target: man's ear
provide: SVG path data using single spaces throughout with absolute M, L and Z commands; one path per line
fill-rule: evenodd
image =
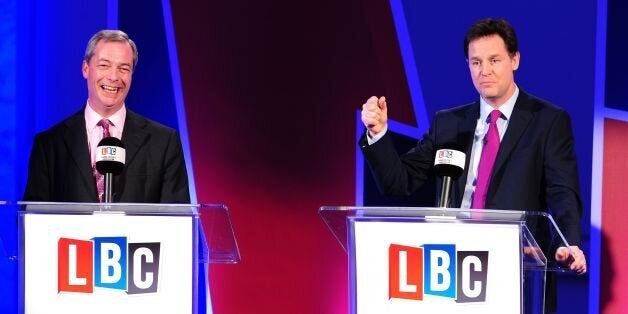
M 520 54 L 517 50 L 517 52 L 515 52 L 511 58 L 511 60 L 512 70 L 515 71 L 518 69 L 520 61 Z
M 87 61 L 84 60 L 82 63 L 82 73 L 84 78 L 87 79 L 88 75 L 89 66 L 87 62 Z

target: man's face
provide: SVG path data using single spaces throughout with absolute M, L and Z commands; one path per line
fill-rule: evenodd
M 470 42 L 468 46 L 468 61 L 470 72 L 474 86 L 480 95 L 492 106 L 496 108 L 501 105 L 511 97 L 515 90 L 514 77 L 514 71 L 518 68 L 520 56 L 518 52 L 511 56 L 508 52 L 505 43 L 501 37 L 497 35 L 492 35 L 478 38 Z
M 103 117 L 108 117 L 122 107 L 131 85 L 133 68 L 133 52 L 129 43 L 125 42 L 113 42 L 101 41 L 97 43 L 94 53 L 89 62 L 83 61 L 82 68 L 83 75 L 87 82 L 88 92 L 88 101 L 90 106 Z

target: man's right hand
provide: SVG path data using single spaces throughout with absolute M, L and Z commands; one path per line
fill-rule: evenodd
M 378 98 L 372 95 L 362 107 L 362 111 L 361 116 L 362 121 L 370 133 L 370 137 L 374 137 L 385 129 L 387 122 L 387 109 L 386 100 L 384 96 Z

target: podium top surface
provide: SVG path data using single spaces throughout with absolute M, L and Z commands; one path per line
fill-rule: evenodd
M 193 215 L 198 214 L 199 208 L 203 207 L 207 208 L 226 209 L 226 206 L 222 205 L 188 204 L 161 204 L 139 203 L 67 203 L 45 202 L 18 202 L 19 210 L 22 213 L 77 214 L 112 213 L 122 213 L 132 215 Z
M 173 216 L 198 218 L 198 226 L 201 231 L 198 244 L 201 248 L 199 260 L 203 262 L 216 263 L 238 263 L 240 259 L 240 254 L 234 231 L 227 206 L 220 204 L 159 204 L 137 203 L 66 203 L 44 202 L 0 202 L 0 219 L 7 221 L 15 221 L 18 216 L 20 224 L 0 230 L 0 257 L 5 256 L 10 259 L 17 259 L 17 248 L 20 242 L 16 228 L 21 228 L 21 217 L 28 214 L 39 215 L 110 215 L 133 216 Z
M 479 221 L 483 221 L 520 222 L 531 216 L 539 216 L 551 219 L 550 215 L 544 212 L 532 211 L 502 210 L 493 210 L 485 209 L 481 210 L 475 209 L 448 208 L 430 207 L 365 207 L 343 206 L 324 206 L 319 209 L 320 214 L 324 216 L 338 214 L 355 218 L 363 217 L 364 218 L 373 217 L 411 219 L 442 219 L 446 220 L 451 219 Z

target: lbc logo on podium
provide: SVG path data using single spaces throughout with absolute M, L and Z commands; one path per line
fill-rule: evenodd
M 127 243 L 127 237 L 95 237 L 91 240 L 83 240 L 64 238 L 58 239 L 58 292 L 72 292 L 93 293 L 93 287 L 107 288 L 125 291 L 129 294 L 152 293 L 157 292 L 159 270 L 160 242 L 138 243 Z
M 420 247 L 414 247 L 391 244 L 389 248 L 389 298 L 416 300 L 423 300 L 425 294 L 454 299 L 457 303 L 478 302 L 484 302 L 486 298 L 486 290 L 488 267 L 488 251 L 456 251 L 455 244 L 426 244 Z

